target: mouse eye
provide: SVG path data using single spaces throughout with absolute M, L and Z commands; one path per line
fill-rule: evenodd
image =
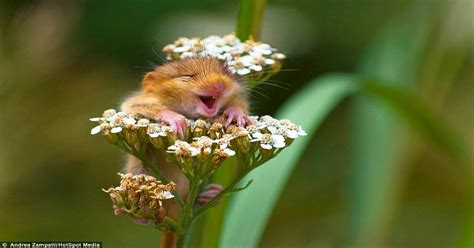
M 187 78 L 193 78 L 197 76 L 197 74 L 193 73 L 189 73 L 191 74 L 183 74 L 182 77 Z

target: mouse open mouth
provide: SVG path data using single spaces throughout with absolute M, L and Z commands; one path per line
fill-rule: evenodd
M 207 108 L 206 112 L 212 113 L 215 112 L 215 104 L 217 100 L 217 97 L 215 96 L 199 96 L 199 98 L 201 101 Z

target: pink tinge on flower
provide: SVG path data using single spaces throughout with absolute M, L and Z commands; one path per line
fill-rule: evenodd
M 145 218 L 139 217 L 131 217 L 132 221 L 136 224 L 144 225 L 149 223 L 148 222 L 149 220 Z
M 124 211 L 123 209 L 118 207 L 115 205 L 113 205 L 114 213 L 114 214 L 118 216 L 123 214 L 125 213 L 125 209 Z

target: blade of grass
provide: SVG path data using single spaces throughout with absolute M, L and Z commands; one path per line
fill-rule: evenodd
M 397 197 L 402 181 L 402 167 L 405 151 L 402 146 L 409 136 L 396 115 L 392 113 L 390 106 L 378 104 L 377 100 L 366 96 L 356 98 L 354 103 L 352 136 L 351 177 L 350 190 L 352 194 L 351 222 L 349 226 L 348 238 L 350 247 L 382 246 L 389 228 L 390 219 L 397 206 Z M 436 2 L 429 6 L 417 1 L 401 16 L 385 28 L 383 33 L 374 41 L 361 62 L 360 71 L 364 74 L 377 79 L 381 87 L 394 87 L 402 89 L 414 88 L 417 70 L 423 54 L 424 45 L 427 41 L 429 32 L 434 25 L 433 18 L 437 7 Z M 401 105 L 399 99 L 391 99 Z M 407 109 L 411 106 L 402 106 Z M 389 97 L 379 95 L 376 97 Z M 369 86 L 366 90 L 372 90 Z
M 309 142 L 319 126 L 332 109 L 345 98 L 356 93 L 361 93 L 374 98 L 374 104 L 386 107 L 387 113 L 392 116 L 397 114 L 424 137 L 457 160 L 462 162 L 466 156 L 466 150 L 453 133 L 415 96 L 396 87 L 363 78 L 341 74 L 330 74 L 314 80 L 305 88 L 283 105 L 277 116 L 283 118 L 288 118 L 299 123 L 304 127 L 308 134 L 307 138 L 297 140 L 292 146 L 281 153 L 279 157 L 269 162 L 265 165 L 251 173 L 243 182 L 254 178 L 254 184 L 243 192 L 235 195 L 229 206 L 219 247 L 256 247 L 258 243 L 275 204 L 291 173 L 306 149 Z M 377 202 L 367 201 L 363 203 L 377 204 Z
M 246 181 L 254 178 L 254 183 L 247 189 L 235 195 L 229 206 L 219 247 L 256 247 L 258 243 L 275 204 L 290 175 L 306 149 L 311 139 L 322 122 L 327 116 L 343 99 L 357 90 L 356 83 L 352 77 L 341 74 L 335 74 L 322 77 L 312 81 L 303 89 L 286 102 L 278 112 L 277 117 L 290 119 L 302 125 L 308 134 L 307 137 L 299 139 L 275 159 L 270 161 L 261 168 L 257 169 L 248 176 Z
M 399 116 L 427 141 L 436 145 L 460 165 L 465 166 L 471 159 L 467 150 L 467 146 L 457 134 L 440 120 L 428 106 L 422 102 L 419 98 L 408 92 L 395 87 L 380 83 L 375 82 L 372 80 L 361 79 L 365 82 L 360 84 L 360 92 L 377 99 L 378 104 L 382 104 L 390 109 L 392 116 L 394 113 Z

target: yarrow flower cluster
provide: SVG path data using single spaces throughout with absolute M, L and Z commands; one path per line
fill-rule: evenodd
M 178 60 L 198 56 L 213 56 L 225 62 L 233 74 L 241 75 L 254 74 L 254 80 L 265 78 L 275 73 L 280 69 L 282 62 L 286 57 L 284 54 L 278 52 L 268 44 L 252 40 L 248 40 L 244 42 L 240 41 L 233 33 L 222 37 L 213 35 L 203 39 L 197 38 L 187 38 L 183 37 L 178 39 L 172 44 L 168 44 L 163 48 L 163 52 L 167 54 L 167 60 Z
M 109 194 L 113 203 L 114 212 L 117 216 L 126 213 L 132 216 L 132 218 L 144 224 L 150 222 L 157 224 L 161 223 L 167 213 L 162 202 L 175 197 L 171 192 L 175 190 L 175 184 L 171 182 L 167 184 L 163 184 L 154 177 L 142 174 L 136 175 L 118 173 L 121 178 L 120 186 L 116 187 L 112 187 L 103 191 Z
M 295 139 L 306 134 L 304 130 L 298 125 L 289 120 L 285 119 L 279 120 L 267 115 L 262 117 L 252 116 L 254 124 L 244 127 L 240 127 L 233 125 L 225 127 L 225 119 L 223 116 L 209 120 L 187 120 L 187 125 L 185 137 L 181 140 L 174 135 L 171 127 L 166 124 L 142 118 L 139 116 L 109 109 L 104 112 L 102 117 L 91 118 L 90 120 L 100 124 L 91 129 L 92 136 L 100 133 L 107 137 L 114 142 L 116 142 L 121 139 L 128 142 L 132 146 L 139 142 L 146 143 L 150 143 L 156 148 L 165 151 L 169 154 L 173 154 L 180 159 L 199 156 L 213 155 L 216 161 L 220 162 L 228 157 L 236 155 L 236 152 L 246 152 L 259 147 L 264 150 L 272 150 L 285 148 Z M 259 144 L 257 147 L 253 144 Z

